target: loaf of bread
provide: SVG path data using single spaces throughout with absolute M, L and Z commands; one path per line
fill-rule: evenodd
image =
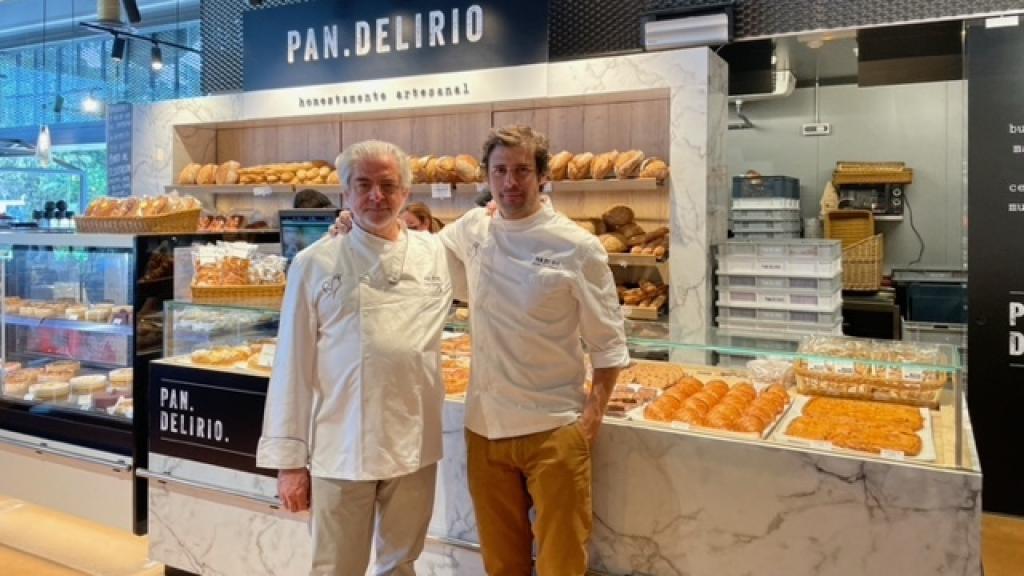
M 477 182 L 480 181 L 480 166 L 475 157 L 465 154 L 461 154 L 455 157 L 455 170 L 457 174 L 457 181 L 467 183 Z
M 456 168 L 456 160 L 454 157 L 445 155 L 438 158 L 431 180 L 431 182 L 446 183 L 454 183 L 458 182 L 458 174 Z
M 425 155 L 416 158 L 412 164 L 413 180 L 414 183 L 426 183 L 430 181 L 428 177 L 428 166 L 433 158 L 433 156 Z
M 622 205 L 618 205 L 611 208 L 602 215 L 602 218 L 610 230 L 616 230 L 621 227 L 634 221 L 635 216 L 633 210 L 627 206 Z
M 632 150 L 619 154 L 614 163 L 614 172 L 617 178 L 623 179 L 634 178 L 638 176 L 641 170 L 641 166 L 644 160 L 645 156 L 643 152 L 639 150 Z
M 339 174 L 337 170 L 331 170 L 326 179 L 326 184 L 336 185 L 340 185 L 340 179 Z
M 613 151 L 598 155 L 594 159 L 591 166 L 591 177 L 596 180 L 600 180 L 608 177 L 613 174 L 615 163 L 619 155 L 618 150 Z
M 210 185 L 216 183 L 216 173 L 218 166 L 212 163 L 202 166 L 196 177 L 196 184 L 201 185 Z
M 178 184 L 183 185 L 195 185 L 198 174 L 202 166 L 196 163 L 190 163 L 184 167 L 180 173 L 178 179 Z
M 591 166 L 594 159 L 594 155 L 588 151 L 582 154 L 576 155 L 568 162 L 567 175 L 571 180 L 582 180 L 590 177 L 591 173 Z
M 550 158 L 549 163 L 549 168 L 551 180 L 558 181 L 563 180 L 567 177 L 569 164 L 573 157 L 573 156 L 570 152 L 563 150 Z
M 664 161 L 656 157 L 651 157 L 644 160 L 641 166 L 639 177 L 644 178 L 654 178 L 659 181 L 664 180 L 668 175 L 668 166 Z
M 631 220 L 625 224 L 617 227 L 614 231 L 629 239 L 638 236 L 643 239 L 645 232 L 641 226 Z
M 220 165 L 215 172 L 215 183 L 219 185 L 232 184 L 237 184 L 239 178 L 238 171 L 241 167 L 239 162 L 235 161 L 227 161 Z
M 621 253 L 625 252 L 627 248 L 626 239 L 622 235 L 615 233 L 607 233 L 599 236 L 602 245 L 608 253 Z

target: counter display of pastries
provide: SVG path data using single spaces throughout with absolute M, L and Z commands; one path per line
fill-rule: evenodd
M 32 401 L 65 404 L 82 410 L 95 410 L 130 417 L 130 411 L 114 409 L 116 404 L 131 400 L 133 380 L 132 368 L 121 368 L 106 372 L 83 369 L 80 362 L 73 360 L 59 360 L 24 368 L 19 362 L 7 362 L 4 368 L 2 392 L 5 396 Z
M 63 319 L 73 321 L 106 324 L 126 325 L 130 326 L 132 321 L 133 307 L 129 305 L 117 305 L 110 303 L 82 304 L 72 299 L 61 299 L 54 301 L 46 301 L 26 299 L 18 297 L 4 297 L 5 314 L 30 318 L 45 319 Z

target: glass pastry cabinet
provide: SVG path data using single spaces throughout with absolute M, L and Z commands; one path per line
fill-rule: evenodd
M 19 477 L 0 482 L 0 492 L 142 534 L 146 529 L 146 484 L 133 470 L 145 465 L 147 428 L 144 416 L 149 362 L 163 353 L 163 302 L 174 297 L 174 249 L 220 238 L 225 235 L 89 234 L 24 231 L 0 233 L 0 284 L 2 290 L 0 348 L 3 364 L 0 380 L 0 468 L 23 470 Z M 76 498 L 65 498 L 48 482 L 32 487 L 30 480 L 40 474 L 57 479 L 57 485 L 73 488 Z M 278 241 L 277 232 L 238 235 L 270 243 Z M 143 413 L 136 417 L 136 404 Z

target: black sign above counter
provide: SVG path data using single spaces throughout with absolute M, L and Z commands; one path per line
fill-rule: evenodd
M 534 64 L 548 61 L 548 2 L 539 0 L 486 0 L 478 2 L 453 0 L 352 0 L 345 2 L 320 1 L 245 12 L 244 17 L 244 87 L 246 91 L 336 83 Z
M 967 33 L 966 70 L 968 97 L 968 213 L 969 217 L 968 282 L 969 319 L 968 340 L 970 375 L 968 402 L 983 475 L 984 508 L 989 511 L 1024 516 L 1024 474 L 1018 466 L 1019 442 L 1024 437 L 1019 428 L 1019 408 L 1024 402 L 1024 271 L 1019 254 L 1024 242 L 1024 107 L 1020 106 L 1024 85 L 1024 21 L 1017 16 L 970 23 Z
M 148 401 L 149 413 L 149 452 L 267 476 L 276 476 L 276 470 L 256 468 L 256 452 L 262 429 L 262 421 L 268 378 L 155 362 L 150 365 L 150 377 Z

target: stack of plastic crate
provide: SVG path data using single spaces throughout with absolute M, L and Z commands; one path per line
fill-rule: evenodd
M 801 238 L 801 225 L 799 199 L 800 188 L 798 179 L 786 176 L 757 176 L 738 176 L 733 178 L 731 217 L 730 228 L 733 233 L 733 237 L 739 240 L 767 240 Z
M 792 239 L 788 240 L 728 241 L 717 246 L 717 323 L 725 345 L 794 351 L 802 336 L 809 334 L 842 334 L 842 244 L 836 240 Z

